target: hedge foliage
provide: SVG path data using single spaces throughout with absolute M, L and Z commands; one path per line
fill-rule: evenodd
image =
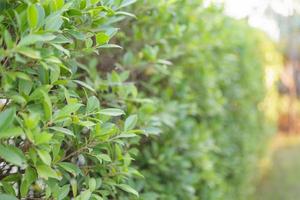
M 259 106 L 265 96 L 264 83 L 264 55 L 259 46 L 261 37 L 244 22 L 225 17 L 219 7 L 205 6 L 201 1 L 175 0 L 140 0 L 136 2 L 131 0 L 8 0 L 1 3 L 0 23 L 1 97 L 5 101 L 0 114 L 0 169 L 0 199 L 76 199 L 80 200 L 97 199 L 143 199 L 147 200 L 164 199 L 168 200 L 177 199 L 246 199 L 251 189 L 250 184 L 259 148 L 266 135 L 265 118 Z

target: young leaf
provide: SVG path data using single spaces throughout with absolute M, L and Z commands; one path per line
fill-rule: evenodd
M 52 104 L 51 100 L 49 96 L 46 92 L 42 92 L 43 96 L 43 103 L 44 111 L 45 119 L 47 120 L 51 120 L 52 116 Z
M 32 49 L 30 48 L 22 47 L 18 47 L 17 50 L 17 52 L 23 55 L 33 59 L 40 59 L 41 57 L 40 52 Z
M 108 109 L 104 109 L 100 110 L 100 111 L 99 113 L 104 115 L 111 116 L 120 116 L 125 114 L 123 110 L 114 108 L 106 108 Z
M 84 82 L 78 80 L 74 80 L 75 83 L 79 84 L 79 85 L 88 89 L 93 92 L 96 92 L 94 88 L 91 87 L 91 86 Z
M 48 34 L 50 33 L 46 34 L 40 35 L 35 34 L 31 34 L 26 36 L 22 38 L 20 42 L 19 41 L 18 46 L 27 46 L 32 44 L 36 44 L 38 42 L 47 42 L 52 40 L 56 38 L 56 36 L 52 34 Z
M 73 132 L 71 130 L 61 127 L 50 127 L 50 129 L 63 133 L 67 135 L 74 136 L 75 136 Z
M 19 127 L 12 127 L 4 130 L 0 130 L 0 139 L 3 138 L 16 137 L 22 135 L 24 133 L 23 130 Z
M 48 178 L 52 178 L 60 180 L 61 179 L 57 174 L 55 170 L 54 170 L 50 167 L 46 165 L 42 164 L 36 166 L 37 172 L 40 177 L 45 179 L 48 180 Z
M 106 33 L 100 32 L 101 33 L 97 33 L 96 36 L 96 40 L 97 46 L 103 45 L 108 43 L 109 39 L 110 39 L 109 37 Z
M 37 132 L 39 133 L 35 133 L 34 136 L 34 144 L 38 145 L 43 144 L 47 144 L 51 139 L 53 135 L 49 133 L 45 132 Z
M 14 108 L 10 108 L 0 113 L 0 131 L 2 132 L 10 126 L 13 122 L 15 115 L 16 109 Z
M 63 118 L 69 117 L 72 114 L 70 113 L 75 113 L 82 105 L 83 104 L 75 103 L 74 104 L 70 104 L 62 108 L 54 117 L 54 121 L 56 121 Z
M 137 115 L 132 115 L 130 116 L 125 120 L 124 131 L 132 130 L 135 126 L 137 122 Z
M 128 185 L 124 184 L 118 184 L 117 187 L 118 187 L 124 191 L 129 193 L 133 194 L 138 197 L 139 196 L 138 192 Z
M 27 20 L 30 28 L 32 29 L 36 28 L 36 27 L 38 23 L 39 12 L 35 4 L 32 4 L 28 6 L 27 11 Z
M 26 159 L 24 155 L 21 150 L 13 146 L 9 145 L 1 145 L 0 143 L 0 157 L 4 159 L 6 161 L 12 164 L 19 166 L 24 166 L 22 165 L 26 164 Z
M 100 107 L 100 103 L 98 99 L 96 98 L 98 97 L 92 96 L 88 98 L 86 112 L 89 113 L 94 113 L 98 111 L 99 111 Z
M 52 161 L 50 154 L 49 155 L 48 151 L 37 149 L 37 152 L 42 161 L 49 166 L 51 165 L 51 159 Z
M 67 197 L 68 194 L 70 190 L 70 185 L 68 184 L 66 185 L 65 185 L 61 188 L 60 189 L 58 197 L 58 200 L 62 200 L 66 197 Z
M 8 194 L 0 194 L 0 199 L 3 200 L 18 200 L 16 197 Z
M 75 176 L 81 173 L 81 171 L 79 167 L 72 163 L 66 162 L 61 162 L 57 164 L 59 165 L 58 166 L 62 167 L 65 170 L 70 173 L 74 176 Z

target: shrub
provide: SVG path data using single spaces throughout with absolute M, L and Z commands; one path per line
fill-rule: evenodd
M 127 74 L 120 76 L 115 73 L 107 73 L 108 78 L 101 79 L 96 77 L 91 68 L 84 63 L 104 48 L 119 47 L 108 43 L 117 30 L 114 26 L 115 22 L 123 19 L 125 13 L 121 10 L 133 2 L 126 0 L 107 1 L 91 0 L 55 0 L 51 1 L 9 0 L 1 3 L 0 25 L 1 29 L 0 35 L 1 85 L 0 90 L 1 98 L 5 99 L 5 103 L 0 114 L 0 139 L 1 175 L 0 194 L 0 199 L 32 198 L 47 199 L 69 199 L 73 197 L 77 199 L 112 199 L 121 190 L 137 195 L 135 190 L 124 183 L 127 176 L 138 173 L 130 167 L 131 155 L 125 138 L 134 136 L 138 131 L 134 129 L 137 119 L 136 114 L 124 119 L 124 104 L 118 101 L 100 102 L 101 99 L 113 93 L 108 91 L 116 80 L 121 85 Z M 123 98 L 132 93 L 118 88 Z M 131 91 L 135 91 L 133 84 L 125 84 Z
M 142 199 L 246 199 L 251 192 L 251 178 L 254 171 L 259 148 L 265 139 L 267 131 L 264 115 L 259 107 L 265 95 L 264 82 L 264 58 L 259 45 L 261 40 L 258 33 L 243 22 L 224 16 L 221 9 L 213 6 L 207 7 L 196 1 L 155 1 L 141 1 L 133 6 L 132 12 L 136 14 L 138 20 L 128 20 L 120 27 L 125 27 L 125 32 L 118 38 L 128 50 L 119 60 L 121 66 L 131 70 L 134 74 L 131 78 L 138 84 L 140 95 L 152 99 L 155 103 L 141 106 L 139 116 L 145 115 L 145 110 L 151 110 L 153 116 L 148 118 L 146 125 L 160 129 L 160 135 L 141 140 L 142 144 L 139 148 L 141 152 L 134 163 L 145 177 L 144 179 L 131 181 L 131 185 L 139 191 Z
M 265 95 L 263 78 L 264 72 L 264 58 L 259 46 L 262 36 L 243 22 L 224 16 L 221 9 L 215 6 L 205 6 L 201 1 L 171 0 L 141 0 L 133 4 L 135 0 L 40 0 L 8 0 L 1 4 L 0 23 L 1 98 L 5 101 L 0 113 L 0 182 L 0 199 L 32 198 L 47 199 L 138 199 L 152 200 L 157 199 L 203 199 L 207 200 L 226 199 L 246 199 L 251 190 L 251 180 L 259 148 L 263 142 L 267 131 L 264 114 L 259 107 Z M 122 30 L 114 37 L 117 32 L 119 26 Z

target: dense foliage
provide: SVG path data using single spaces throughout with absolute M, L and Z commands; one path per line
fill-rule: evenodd
M 1 98 L 5 100 L 0 112 L 0 168 L 0 199 L 30 198 L 49 199 L 143 199 L 147 200 L 168 199 L 245 199 L 250 191 L 251 174 L 254 168 L 258 149 L 265 135 L 265 117 L 258 107 L 265 95 L 263 78 L 264 72 L 264 57 L 259 47 L 260 37 L 243 22 L 224 16 L 221 9 L 212 6 L 206 7 L 199 1 L 175 0 L 140 0 L 136 2 L 132 0 L 42 0 L 38 1 L 22 0 L 8 0 L 1 4 L 0 22 Z

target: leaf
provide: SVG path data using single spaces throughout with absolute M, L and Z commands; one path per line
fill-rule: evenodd
M 46 92 L 42 91 L 43 97 L 43 104 L 45 119 L 47 120 L 51 120 L 52 116 L 52 104 L 51 100 L 49 96 Z
M 100 110 L 100 103 L 97 97 L 93 96 L 92 96 L 88 98 L 86 112 L 89 113 L 94 113 Z
M 75 113 L 82 105 L 83 104 L 75 103 L 74 104 L 70 104 L 62 108 L 54 117 L 54 121 L 56 121 L 63 118 L 69 117 L 72 114 L 70 113 Z
M 31 81 L 31 80 L 30 76 L 22 72 L 15 72 L 13 73 L 17 78 L 29 81 Z
M 96 155 L 97 158 L 101 160 L 108 161 L 106 162 L 111 162 L 112 161 L 110 157 L 108 156 L 110 155 L 104 154 L 100 154 Z
M 96 188 L 96 180 L 94 178 L 90 178 L 89 181 L 89 189 L 90 191 L 94 191 Z
M 67 135 L 74 136 L 75 136 L 73 132 L 71 130 L 61 127 L 50 127 L 50 129 L 63 133 Z
M 3 200 L 19 200 L 17 198 L 11 195 L 7 194 L 0 194 L 0 199 Z
M 63 23 L 63 21 L 61 17 L 61 13 L 59 12 L 54 12 L 45 19 L 45 30 L 52 31 L 58 31 L 62 25 Z
M 0 131 L 0 139 L 5 138 L 20 136 L 20 135 L 24 134 L 23 130 L 19 127 L 13 127 L 3 130 Z
M 106 108 L 108 109 L 104 109 L 100 110 L 100 111 L 99 113 L 104 115 L 111 116 L 118 116 L 125 115 L 124 111 L 120 109 L 112 108 Z
M 37 174 L 35 170 L 33 168 L 29 167 L 27 167 L 25 171 L 25 174 L 22 181 L 21 186 L 21 195 L 22 197 L 26 197 L 30 186 L 37 178 Z
M 138 192 L 128 185 L 124 184 L 118 184 L 117 187 L 118 187 L 124 191 L 128 192 L 129 193 L 133 194 L 138 197 L 139 196 Z
M 77 188 L 78 190 L 77 186 L 78 186 L 76 179 L 72 178 L 70 181 L 73 195 L 73 197 L 76 197 L 77 195 Z
M 120 138 L 130 138 L 135 137 L 138 135 L 131 133 L 124 133 L 117 135 L 115 138 L 115 139 Z
M 28 6 L 27 11 L 27 20 L 30 28 L 32 29 L 36 28 L 36 27 L 38 23 L 39 12 L 35 4 L 32 4 Z
M 4 159 L 6 161 L 10 163 L 21 167 L 25 165 L 26 163 L 26 159 L 24 155 L 21 150 L 13 146 L 9 145 L 1 145 L 0 143 L 0 157 Z
M 130 5 L 136 2 L 136 0 L 123 0 L 122 3 L 118 8 L 118 9 L 129 6 Z
M 64 185 L 61 189 L 60 187 L 59 197 L 58 195 L 58 200 L 62 200 L 66 197 L 67 197 L 68 194 L 70 190 L 70 185 L 68 184 L 66 185 Z
M 50 154 L 46 151 L 44 150 L 37 149 L 37 152 L 42 161 L 49 166 L 51 165 L 51 161 L 52 161 Z
M 1 132 L 8 128 L 13 122 L 15 116 L 16 110 L 15 108 L 10 108 L 0 113 L 0 130 Z
M 91 127 L 96 125 L 96 124 L 90 121 L 79 121 L 78 124 L 84 127 Z
M 22 38 L 18 45 L 19 46 L 27 46 L 32 44 L 36 44 L 38 42 L 42 42 L 44 43 L 52 40 L 56 38 L 56 36 L 52 34 L 46 33 L 48 34 L 39 35 L 35 34 L 31 34 L 26 36 Z
M 4 33 L 4 40 L 6 45 L 8 49 L 12 49 L 14 44 L 12 40 L 12 38 L 8 30 L 5 30 Z
M 123 49 L 121 46 L 114 44 L 105 44 L 98 47 L 99 48 L 116 48 Z
M 72 81 L 80 85 L 81 86 L 82 86 L 88 89 L 93 92 L 96 92 L 94 88 L 91 87 L 91 86 L 84 82 L 78 80 L 74 80 Z
M 119 11 L 114 14 L 118 15 L 122 15 L 131 17 L 136 18 L 137 18 L 134 14 L 127 12 L 121 11 Z
M 38 145 L 43 144 L 48 144 L 51 139 L 53 136 L 52 134 L 45 132 L 40 132 L 42 133 L 38 132 L 40 133 L 35 133 L 34 136 L 34 144 Z
M 110 38 L 109 35 L 105 34 L 107 33 L 99 32 L 101 33 L 97 33 L 96 36 L 96 40 L 97 46 L 104 45 L 102 44 L 107 44 Z
M 137 122 L 137 115 L 132 115 L 128 117 L 125 121 L 124 129 L 125 131 L 132 130 L 135 126 Z
M 42 164 L 40 165 L 38 165 L 36 166 L 37 172 L 40 177 L 45 179 L 48 180 L 48 178 L 52 178 L 60 180 L 61 179 L 57 174 L 55 170 L 54 170 L 50 167 L 46 165 Z
M 40 59 L 41 58 L 40 53 L 39 51 L 34 50 L 30 48 L 22 47 L 18 47 L 17 50 L 17 52 L 21 54 L 30 58 L 36 59 Z
M 91 196 L 91 194 L 92 194 L 90 190 L 86 190 L 86 191 L 81 192 L 79 196 L 78 200 L 89 200 Z
M 57 164 L 57 165 L 61 167 L 65 170 L 70 173 L 74 176 L 75 176 L 79 174 L 81 174 L 81 172 L 80 168 L 76 165 L 72 163 L 66 162 L 61 162 Z

